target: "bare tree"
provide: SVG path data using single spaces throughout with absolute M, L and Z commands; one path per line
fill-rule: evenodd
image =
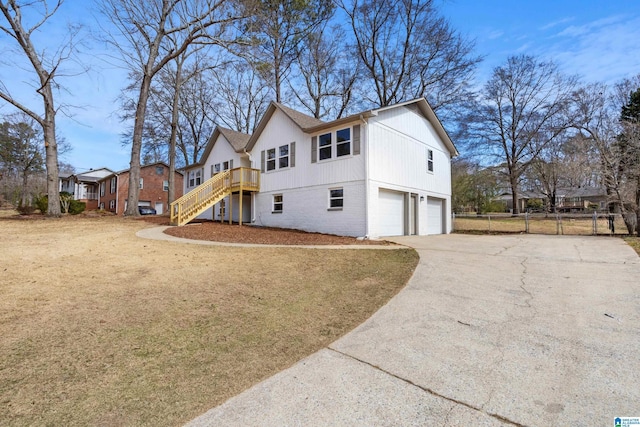
M 128 193 L 125 215 L 138 216 L 138 207 L 141 148 L 148 101 L 152 80 L 168 63 L 184 53 L 195 43 L 207 43 L 223 45 L 227 43 L 226 26 L 241 18 L 233 1 L 221 0 L 102 0 L 102 13 L 110 20 L 117 32 L 107 34 L 107 42 L 119 51 L 125 63 L 140 72 L 139 90 L 137 98 L 133 130 Z
M 252 15 L 245 30 L 249 38 L 250 48 L 238 53 L 249 60 L 265 81 L 269 83 L 274 91 L 277 103 L 282 101 L 282 87 L 295 59 L 300 42 L 316 29 L 320 25 L 328 20 L 333 13 L 333 2 L 329 0 L 308 0 L 304 1 L 294 0 L 246 0 L 246 7 Z
M 626 86 L 623 81 L 615 90 L 602 83 L 595 83 L 584 86 L 575 91 L 573 100 L 576 112 L 574 125 L 586 142 L 590 143 L 597 154 L 600 165 L 600 170 L 607 193 L 610 205 L 610 211 L 621 212 L 629 234 L 636 232 L 638 220 L 637 218 L 638 204 L 634 203 L 635 189 L 635 180 L 629 180 L 630 175 L 626 173 L 626 164 L 628 160 L 619 143 L 619 138 L 624 130 L 623 124 L 620 119 L 620 110 L 628 100 L 624 98 L 624 93 L 631 93 L 623 88 Z
M 437 11 L 434 0 L 347 0 L 339 4 L 346 13 L 355 39 L 356 51 L 363 65 L 368 85 L 362 96 L 373 93 L 375 97 L 368 97 L 369 101 L 379 106 L 385 106 L 413 98 L 425 97 L 436 111 L 467 99 L 470 92 L 468 84 L 480 59 L 471 55 L 474 43 L 465 39 L 454 31 L 446 20 Z
M 514 214 L 519 213 L 518 202 L 519 182 L 522 175 L 550 144 L 559 143 L 560 137 L 571 126 L 570 100 L 577 83 L 576 78 L 563 75 L 553 62 L 542 61 L 530 56 L 515 56 L 508 58 L 506 65 L 495 68 L 481 95 L 477 111 L 470 119 L 470 135 L 475 144 L 474 148 L 484 156 L 492 156 L 504 165 L 505 173 L 511 188 Z
M 266 85 L 254 68 L 248 63 L 242 60 L 238 60 L 211 71 L 211 76 L 216 88 L 217 98 L 215 105 L 215 120 L 228 128 L 251 135 L 268 106 L 274 92 L 269 85 Z
M 343 116 L 351 103 L 354 85 L 358 76 L 360 62 L 356 62 L 355 67 L 351 60 L 352 54 L 345 48 L 344 41 L 346 37 L 340 27 L 335 27 L 329 30 L 324 25 L 315 32 L 308 35 L 302 42 L 296 55 L 296 64 L 300 79 L 289 79 L 290 89 L 299 103 L 316 118 L 320 119 L 324 117 L 339 118 Z
M 42 30 L 42 26 L 56 13 L 62 4 L 62 0 L 50 2 L 46 0 L 37 0 L 25 1 L 8 0 L 0 2 L 0 9 L 7 25 L 0 25 L 0 30 L 10 37 L 17 44 L 19 52 L 25 55 L 31 65 L 26 71 L 34 74 L 34 90 L 42 98 L 43 106 L 42 112 L 38 113 L 24 102 L 15 98 L 4 82 L 0 82 L 0 98 L 26 114 L 34 120 L 42 127 L 44 140 L 48 204 L 47 209 L 47 215 L 57 217 L 61 215 L 58 187 L 58 144 L 56 138 L 56 115 L 58 111 L 54 101 L 54 89 L 57 85 L 56 79 L 60 74 L 60 67 L 73 53 L 75 49 L 75 38 L 78 34 L 79 28 L 70 27 L 66 39 L 60 42 L 59 47 L 53 51 L 45 49 L 37 49 L 32 40 L 32 35 Z M 25 22 L 23 14 L 23 7 L 29 9 L 31 16 L 37 16 L 35 22 L 29 24 Z

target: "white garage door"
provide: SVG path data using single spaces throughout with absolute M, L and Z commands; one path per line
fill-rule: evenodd
M 428 198 L 427 203 L 427 207 L 428 217 L 427 222 L 427 234 L 431 235 L 436 234 L 443 234 L 443 219 L 442 215 L 443 207 L 443 199 L 436 199 Z
M 401 193 L 379 189 L 379 232 L 380 236 L 393 236 L 404 235 L 404 195 Z

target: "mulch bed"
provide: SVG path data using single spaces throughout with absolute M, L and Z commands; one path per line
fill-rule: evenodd
M 181 227 L 174 227 L 167 229 L 165 233 L 176 237 L 192 239 L 232 243 L 266 244 L 281 245 L 392 245 L 389 241 L 375 240 L 357 240 L 357 238 L 306 232 L 297 230 L 254 226 L 223 223 L 208 221 L 194 222 Z M 168 219 L 143 217 L 144 220 L 161 225 L 168 225 Z

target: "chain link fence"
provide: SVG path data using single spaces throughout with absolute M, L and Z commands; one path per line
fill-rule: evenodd
M 470 232 L 521 233 L 567 235 L 629 235 L 621 214 L 603 214 L 599 213 L 587 214 L 533 214 L 527 213 L 515 215 L 508 214 L 487 214 L 483 215 L 469 214 L 453 214 L 453 231 Z

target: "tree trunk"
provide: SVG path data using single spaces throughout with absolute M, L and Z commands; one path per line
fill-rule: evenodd
M 138 205 L 139 199 L 140 165 L 141 152 L 143 132 L 145 117 L 151 82 L 151 77 L 145 72 L 142 79 L 141 88 L 135 116 L 130 165 L 129 176 L 129 184 L 127 200 L 127 207 L 124 214 L 126 216 L 139 216 Z
M 22 184 L 21 197 L 21 201 L 20 205 L 24 207 L 24 206 L 28 206 L 32 204 L 30 200 L 28 200 L 28 169 L 24 169 L 22 172 Z
M 176 69 L 174 93 L 172 105 L 171 131 L 169 149 L 169 177 L 168 202 L 169 204 L 175 200 L 175 168 L 176 146 L 177 133 L 179 114 L 179 106 L 181 82 L 182 62 L 182 58 L 179 58 L 176 62 Z
M 517 177 L 513 176 L 513 172 L 510 175 L 510 182 L 512 194 L 512 200 L 513 208 L 512 213 L 515 215 L 519 214 L 520 212 L 518 200 L 518 186 Z
M 58 153 L 55 129 L 55 117 L 56 113 L 53 102 L 53 95 L 51 87 L 51 82 L 48 77 L 41 90 L 45 106 L 45 114 L 43 128 L 45 146 L 47 191 L 48 200 L 47 215 L 51 217 L 61 217 L 61 210 L 59 192 Z

